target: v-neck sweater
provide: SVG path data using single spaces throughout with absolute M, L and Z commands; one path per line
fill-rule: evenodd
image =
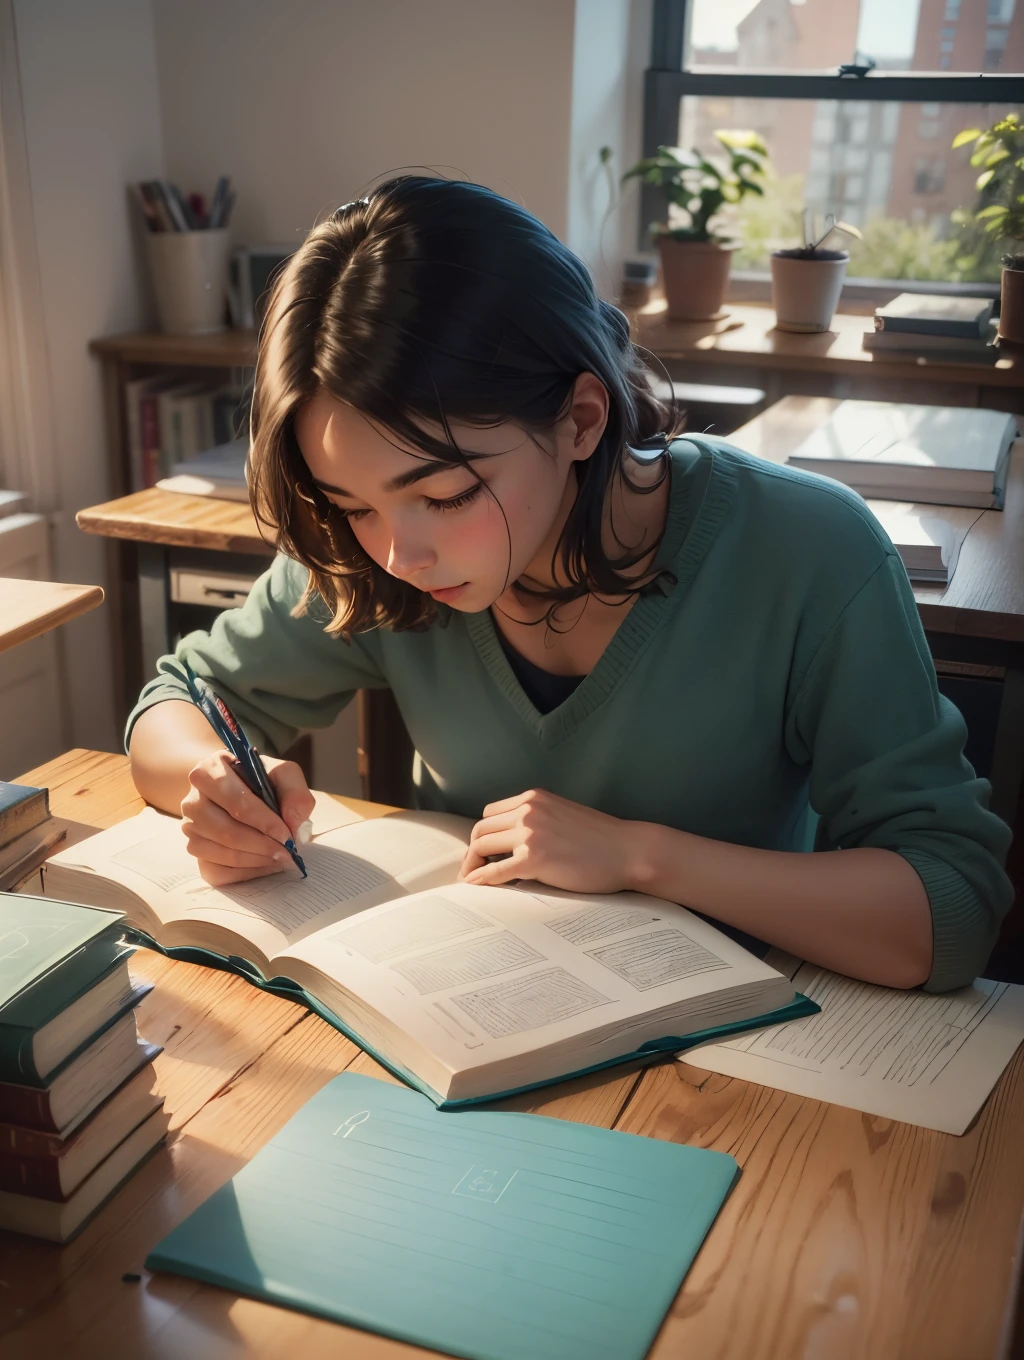
M 323 631 L 329 615 L 321 600 L 298 619 L 291 614 L 306 585 L 305 568 L 281 555 L 257 582 L 244 606 L 220 615 L 209 632 L 192 632 L 157 667 L 128 722 L 153 703 L 186 697 L 182 661 L 213 682 L 262 751 L 283 751 L 302 730 L 327 727 L 360 687 L 391 687 L 415 747 L 414 781 L 418 806 L 479 818 L 485 804 L 537 786 L 620 818 L 654 822 L 721 841 L 769 850 L 826 852 L 859 846 L 885 847 L 904 856 L 924 883 L 933 915 L 934 953 L 929 989 L 942 990 L 969 982 L 984 966 L 1013 892 L 1002 868 L 1010 832 L 988 809 L 989 787 L 963 758 L 966 728 L 958 711 L 938 693 L 933 666 L 906 574 L 892 545 L 862 499 L 838 483 L 754 458 L 717 439 L 695 438 L 673 444 L 669 506 L 656 564 L 663 572 L 657 588 L 637 599 L 594 667 L 569 696 L 548 713 L 539 712 L 517 680 L 488 611 L 467 614 L 442 607 L 438 621 L 424 631 L 373 630 L 343 641 Z

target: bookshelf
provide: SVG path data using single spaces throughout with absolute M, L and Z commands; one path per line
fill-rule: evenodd
M 154 376 L 204 377 L 219 370 L 227 377 L 254 369 L 257 349 L 256 331 L 230 330 L 211 335 L 184 337 L 153 333 L 131 333 L 95 339 L 88 348 L 100 360 L 110 466 L 111 502 L 81 510 L 76 518 L 81 529 L 108 538 L 110 602 L 114 627 L 115 700 L 120 719 L 126 719 L 148 674 L 154 647 L 148 640 L 165 628 L 170 603 L 170 569 L 174 562 L 256 575 L 268 565 L 274 546 L 263 538 L 248 505 L 151 489 L 136 492 L 132 487 L 125 388 L 133 379 Z M 390 690 L 371 690 L 358 693 L 358 768 L 365 797 L 404 807 L 411 802 L 412 747 Z M 315 780 L 309 739 L 305 736 L 290 753 Z

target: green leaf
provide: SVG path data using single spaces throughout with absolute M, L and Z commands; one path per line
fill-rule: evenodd
M 982 135 L 982 129 L 970 128 L 963 130 L 956 134 L 951 145 L 952 149 L 956 149 L 962 146 L 975 141 Z
M 981 174 L 976 181 L 976 189 L 980 192 L 987 186 L 994 176 L 994 170 L 988 169 Z
M 978 220 L 1003 216 L 1009 211 L 1004 205 L 992 205 L 981 210 L 975 215 Z

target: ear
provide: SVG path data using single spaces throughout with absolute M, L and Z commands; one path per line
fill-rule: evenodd
M 609 409 L 608 391 L 598 377 L 588 371 L 578 376 L 574 384 L 570 408 L 566 421 L 566 439 L 571 443 L 570 456 L 572 461 L 584 461 L 594 453 L 607 425 Z

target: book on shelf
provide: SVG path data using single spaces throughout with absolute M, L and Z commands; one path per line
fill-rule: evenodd
M 875 329 L 880 332 L 903 332 L 916 334 L 955 337 L 971 340 L 985 335 L 992 317 L 994 302 L 993 298 L 903 293 L 884 306 L 876 309 L 874 316 Z
M 996 321 L 992 321 L 980 337 L 970 339 L 960 336 L 914 332 L 883 330 L 866 331 L 862 337 L 862 349 L 875 353 L 884 353 L 888 357 L 900 357 L 916 360 L 923 358 L 940 363 L 961 363 L 966 362 L 995 363 L 1000 356 Z
M 54 1199 L 0 1189 L 0 1228 L 63 1244 L 75 1236 L 144 1161 L 162 1145 L 167 1132 L 167 1117 L 161 1107 L 143 1119 L 95 1168 L 65 1199 Z
M 730 1154 L 536 1115 L 504 1111 L 468 1111 L 455 1118 L 440 1114 L 421 1094 L 346 1071 L 315 1094 L 246 1165 L 152 1249 L 145 1267 L 184 1276 L 451 1355 L 502 1360 L 644 1360 L 714 1219 L 741 1173 Z M 338 1349 L 369 1355 L 357 1342 Z
M 474 1102 L 594 1069 L 684 1047 L 699 1036 L 726 1033 L 811 1009 L 787 979 L 699 917 L 672 903 L 634 892 L 600 896 L 559 892 L 531 882 L 507 887 L 482 887 L 456 882 L 473 824 L 469 819 L 440 814 L 402 812 L 367 821 L 335 802 L 335 822 L 302 851 L 310 877 L 284 873 L 218 889 L 203 882 L 176 820 L 148 809 L 48 860 L 43 892 L 124 912 L 126 924 L 167 952 L 230 966 L 256 984 L 309 1005 L 410 1083 L 445 1105 Z
M 249 495 L 246 477 L 246 460 L 248 452 L 248 442 L 241 440 L 234 440 L 199 452 L 193 459 L 174 464 L 169 477 L 161 479 L 157 484 L 160 488 L 184 494 L 197 495 L 248 503 Z
M 789 465 L 841 481 L 867 498 L 986 508 L 1002 508 L 1012 442 L 1017 436 L 1016 417 L 1003 412 L 973 408 L 851 400 L 841 402 L 832 415 L 797 447 L 787 460 Z
M 236 416 L 242 392 L 230 385 L 214 385 L 207 379 L 182 381 L 180 375 L 165 375 L 129 381 L 125 385 L 126 437 L 131 489 L 138 490 L 155 486 L 160 479 L 168 476 L 176 463 L 187 461 L 208 450 L 234 441 Z

